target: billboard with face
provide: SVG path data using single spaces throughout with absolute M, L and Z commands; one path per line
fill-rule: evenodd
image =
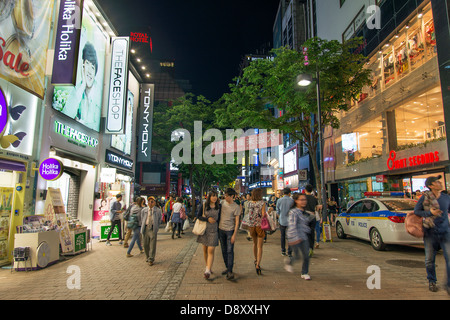
M 9 0 L 0 0 L 0 76 L 8 81 L 37 96 L 42 99 L 44 95 L 45 85 L 45 72 L 51 22 L 54 5 L 55 1 L 37 0 L 25 0 L 21 1 Z
M 100 122 L 102 105 L 106 46 L 108 39 L 85 9 L 83 15 L 78 61 L 77 78 L 75 87 L 67 86 L 55 86 L 54 90 L 52 106 L 55 109 L 76 120 L 87 127 L 98 132 L 100 129 Z

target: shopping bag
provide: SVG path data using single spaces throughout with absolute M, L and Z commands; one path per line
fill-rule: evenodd
M 183 226 L 183 230 L 187 230 L 190 226 L 189 220 L 187 218 L 184 222 Z
M 172 224 L 170 219 L 169 221 L 166 225 L 165 230 L 165 232 L 171 232 L 172 230 Z
M 271 217 L 271 214 L 267 214 L 267 219 L 269 223 L 270 227 L 270 231 L 274 232 L 277 228 L 275 220 L 274 222 L 272 215 Z
M 249 229 L 248 220 L 248 215 L 244 216 L 244 217 L 241 222 L 240 227 L 239 229 L 241 230 L 245 230 L 245 231 Z

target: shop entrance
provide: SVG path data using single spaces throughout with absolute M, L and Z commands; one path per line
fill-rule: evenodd
M 0 170 L 0 265 L 10 264 L 8 257 L 9 244 L 12 240 L 13 233 L 11 229 L 13 227 L 12 218 L 13 220 L 14 194 L 14 189 L 17 179 L 16 172 L 4 170 Z

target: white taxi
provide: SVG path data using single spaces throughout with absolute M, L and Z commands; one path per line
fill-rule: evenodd
M 412 245 L 423 244 L 423 240 L 412 236 L 406 232 L 404 223 L 407 213 L 413 211 L 417 201 L 408 199 L 389 197 L 391 198 L 367 198 L 357 201 L 345 212 L 340 214 L 336 220 L 336 232 L 339 239 L 344 239 L 348 236 L 354 237 L 370 241 L 373 248 L 379 251 L 385 249 L 387 244 L 399 244 Z

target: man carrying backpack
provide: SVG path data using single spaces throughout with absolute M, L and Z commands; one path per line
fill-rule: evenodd
M 422 196 L 417 203 L 414 210 L 415 214 L 429 220 L 431 219 L 433 223 L 424 228 L 424 238 L 425 262 L 430 291 L 435 292 L 438 290 L 436 283 L 437 282 L 435 266 L 435 260 L 436 254 L 439 249 L 443 249 L 443 254 L 446 262 L 447 280 L 446 290 L 450 295 L 450 233 L 448 213 L 450 208 L 450 197 L 446 194 L 440 192 L 444 189 L 441 182 L 441 176 L 433 177 L 426 178 L 425 185 L 431 191 L 426 191 L 427 195 Z

